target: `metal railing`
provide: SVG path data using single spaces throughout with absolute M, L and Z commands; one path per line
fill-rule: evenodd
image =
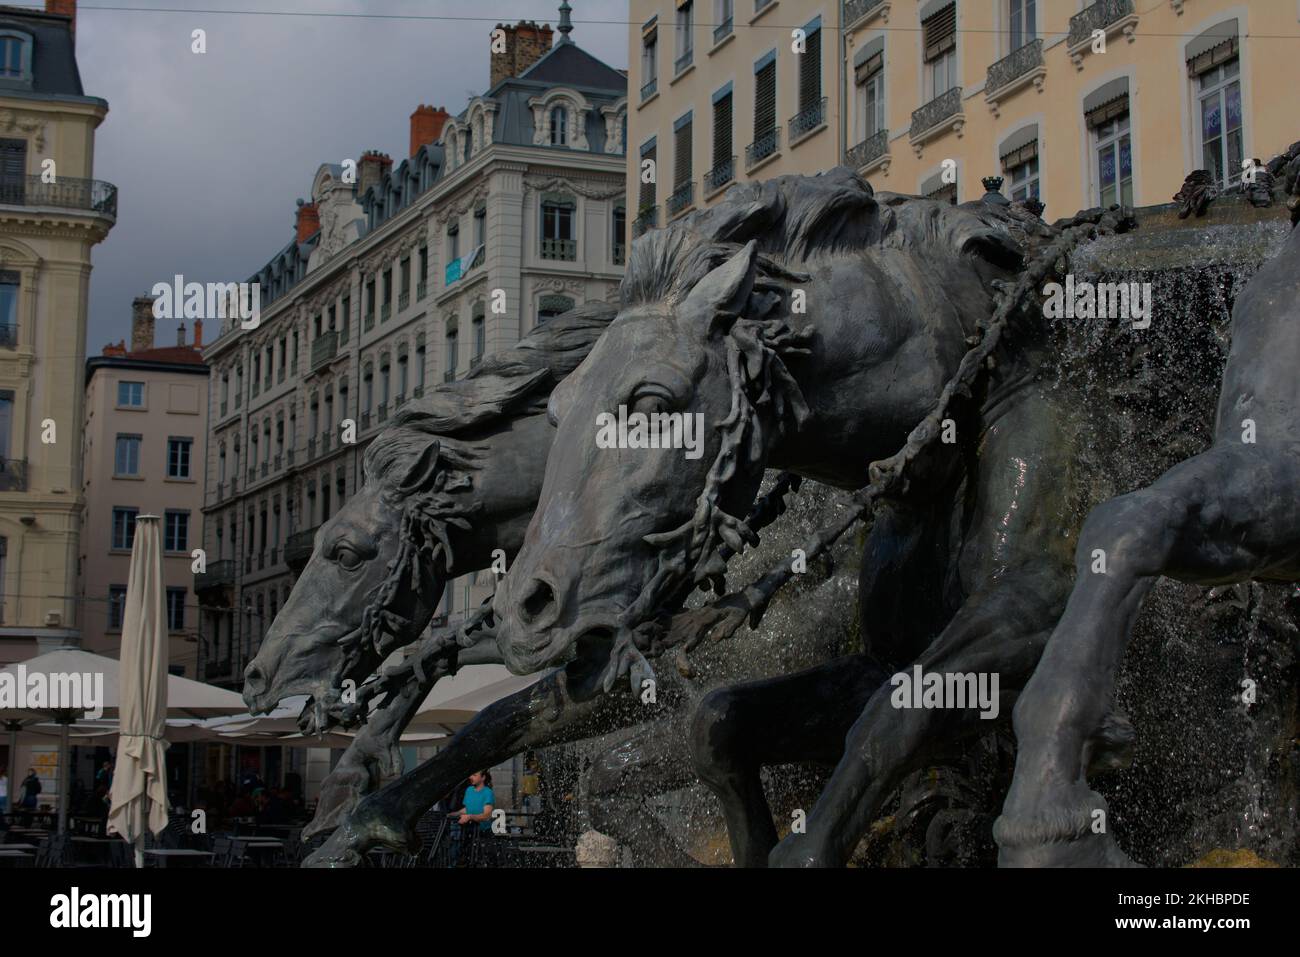
M 614 242 L 612 252 L 612 261 L 614 265 L 625 265 L 626 259 L 626 244 L 621 242 Z
M 659 210 L 657 206 L 651 206 L 641 210 L 638 216 L 632 222 L 632 237 L 636 238 L 653 228 L 658 228 L 659 222 Z
M 792 145 L 796 140 L 825 124 L 828 101 L 828 97 L 822 97 L 818 102 L 802 110 L 789 120 L 789 138 Z
M 412 394 L 414 399 L 420 399 L 424 394 L 424 386 L 421 385 L 414 387 Z
M 327 454 L 330 450 L 332 433 L 328 431 L 323 431 L 321 434 L 320 444 L 319 446 L 321 455 Z
M 405 309 L 409 305 L 410 297 L 409 291 L 404 291 L 399 294 L 398 303 L 398 307 L 399 311 Z
M 990 65 L 987 70 L 985 89 L 986 94 L 994 92 L 1034 69 L 1043 65 L 1043 40 L 1039 38 L 1022 46 L 1007 56 Z
M 912 112 L 910 136 L 914 138 L 937 125 L 944 120 L 960 112 L 962 97 L 962 87 L 953 87 Z
M 841 22 L 846 28 L 880 5 L 885 0 L 844 0 L 842 7 L 842 15 Z
M 15 348 L 18 344 L 18 323 L 0 323 L 0 348 Z
M 308 461 L 313 460 L 316 456 L 316 440 L 314 437 L 307 440 L 307 455 Z
M 388 414 L 388 404 L 385 402 L 381 402 L 378 407 L 377 412 L 377 420 L 382 423 L 387 420 Z
M 1093 30 L 1105 28 L 1119 20 L 1134 13 L 1133 0 L 1099 0 L 1070 18 L 1067 39 L 1067 46 L 1072 47 L 1087 42 L 1091 37 Z
M 780 127 L 776 127 L 758 136 L 755 141 L 746 148 L 746 168 L 751 168 L 778 151 L 780 143 Z
M 27 491 L 27 461 L 23 459 L 0 458 L 0 491 Z
M 728 16 L 723 22 L 714 27 L 713 34 L 713 41 L 715 45 L 719 43 L 733 32 L 733 16 Z
M 657 92 L 657 77 L 653 77 L 641 86 L 640 92 L 642 103 Z
M 230 560 L 221 560 L 207 564 L 205 572 L 197 574 L 195 578 L 195 590 L 200 591 L 211 588 L 233 585 L 236 577 L 236 571 L 235 562 Z
M 703 178 L 703 188 L 706 193 L 713 193 L 734 179 L 735 175 L 736 157 L 733 156 L 716 164 Z
M 392 310 L 392 306 L 391 302 L 386 302 L 381 306 L 380 315 L 380 321 L 383 322 L 388 320 L 391 316 Z
M 674 60 L 674 75 L 679 75 L 688 67 L 693 63 L 693 48 L 688 50 Z
M 889 134 L 887 129 L 882 129 L 857 145 L 845 151 L 844 165 L 857 169 L 867 165 L 885 154 L 888 150 Z
M 371 413 L 368 411 L 362 413 L 360 426 L 363 431 L 369 428 L 371 423 Z
M 427 280 L 421 280 L 417 282 L 416 291 L 416 295 L 417 301 L 425 298 L 427 291 Z
M 694 199 L 694 186 L 693 181 L 688 181 L 676 189 L 668 198 L 665 205 L 667 215 L 671 218 L 677 215 L 691 205 Z
M 364 318 L 363 323 L 363 331 L 369 331 L 374 328 L 375 320 L 375 316 L 373 312 L 369 312 Z
M 54 182 L 45 183 L 42 176 L 2 176 L 0 180 L 0 205 L 57 207 L 97 213 L 116 218 L 117 212 L 117 186 L 103 181 L 70 177 L 57 177 Z
M 576 260 L 577 246 L 576 240 L 570 239 L 552 239 L 542 238 L 541 243 L 541 258 L 548 260 L 557 260 L 572 261 Z

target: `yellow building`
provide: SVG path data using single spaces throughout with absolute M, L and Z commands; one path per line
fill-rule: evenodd
M 1048 219 L 1116 200 L 1139 206 L 1169 202 L 1191 169 L 1206 168 L 1224 183 L 1239 181 L 1244 160 L 1271 158 L 1300 136 L 1276 87 L 1300 49 L 1300 8 L 1287 0 L 1247 3 L 1224 0 L 948 0 L 847 0 L 838 4 L 800 0 L 718 0 L 702 3 L 632 0 L 630 154 L 667 162 L 657 185 L 640 183 L 640 168 L 629 168 L 629 189 L 637 189 L 641 207 L 658 207 L 659 223 L 722 194 L 720 179 L 760 179 L 786 172 L 816 173 L 840 161 L 859 170 L 878 189 L 949 197 L 960 203 L 981 196 L 983 176 L 1002 175 L 1008 196 L 1041 199 Z M 719 169 L 714 157 L 731 142 L 758 144 L 771 158 L 741 152 L 734 170 Z M 693 116 L 690 166 L 683 171 L 686 139 L 674 127 L 687 112 Z M 713 179 L 685 202 L 684 175 L 698 178 L 714 171 Z M 713 99 L 722 89 L 734 105 L 728 117 Z M 827 100 L 818 107 L 813 77 L 818 77 Z M 797 29 L 804 31 L 806 52 L 796 54 Z M 653 213 L 637 223 L 654 226 Z
M 74 3 L 51 0 L 45 12 L 0 6 L 0 467 L 0 582 L 3 588 L 0 627 L 0 663 L 25 659 L 78 635 L 76 603 L 78 540 L 82 508 L 81 437 L 86 324 L 91 248 L 105 238 L 115 221 L 116 191 L 112 185 L 93 180 L 94 133 L 108 111 L 105 100 L 84 95 L 74 54 Z

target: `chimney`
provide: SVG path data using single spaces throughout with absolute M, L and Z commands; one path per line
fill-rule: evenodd
M 503 30 L 505 37 L 505 51 L 491 54 L 490 75 L 490 89 L 506 78 L 519 76 L 550 50 L 553 32 L 549 24 L 540 27 L 533 21 L 520 21 L 514 26 L 506 26 L 498 23 L 496 29 Z
M 177 347 L 183 347 L 186 345 L 185 338 L 186 328 L 184 322 L 178 325 L 177 338 Z
M 410 116 L 410 149 L 409 156 L 415 156 L 421 146 L 437 142 L 449 115 L 445 108 L 440 106 L 436 108 L 421 104 Z
M 69 28 L 75 44 L 76 8 L 76 0 L 45 0 L 45 13 L 69 17 L 71 21 Z
M 372 150 L 363 153 L 358 168 L 357 197 L 364 196 L 367 190 L 373 185 L 379 182 L 383 175 L 392 165 L 392 159 L 384 153 Z
M 296 241 L 301 244 L 320 230 L 320 220 L 318 208 L 315 203 L 308 203 L 298 198 L 296 216 Z
M 193 331 L 193 341 L 192 346 L 196 349 L 201 349 L 203 344 L 202 339 L 203 323 L 201 319 L 195 319 Z
M 153 348 L 155 320 L 153 312 L 154 296 L 142 296 L 133 300 L 131 352 L 139 352 Z
M 125 340 L 120 340 L 117 344 L 110 343 L 103 347 L 102 356 L 125 356 L 127 352 L 125 345 Z

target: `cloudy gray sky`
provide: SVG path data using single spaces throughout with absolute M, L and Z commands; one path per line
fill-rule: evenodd
M 163 0 L 133 0 L 112 4 L 145 10 L 96 10 L 92 1 L 78 5 L 77 54 L 85 92 L 108 100 L 110 112 L 96 134 L 95 177 L 119 186 L 119 219 L 108 239 L 94 250 L 87 352 L 95 356 L 106 342 L 129 338 L 130 300 L 177 273 L 201 281 L 244 280 L 292 237 L 296 198 L 307 198 L 318 164 L 357 157 L 366 149 L 382 149 L 398 162 L 408 153 L 409 115 L 418 104 L 444 105 L 454 114 L 489 84 L 489 31 L 499 22 L 534 19 L 556 25 L 558 0 Z M 574 40 L 615 68 L 627 68 L 626 3 L 573 0 Z M 441 20 L 354 18 L 318 14 L 357 14 L 460 18 Z M 215 10 L 305 11 L 313 16 L 227 14 Z M 206 30 L 207 54 L 191 53 L 191 33 L 198 28 Z M 174 344 L 175 329 L 158 329 L 158 345 Z

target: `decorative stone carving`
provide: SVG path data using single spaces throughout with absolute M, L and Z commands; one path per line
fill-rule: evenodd
M 45 135 L 46 123 L 42 118 L 22 112 L 10 110 L 0 110 L 0 132 L 11 133 L 17 132 L 31 135 L 33 144 L 37 151 L 42 151 L 45 147 Z

